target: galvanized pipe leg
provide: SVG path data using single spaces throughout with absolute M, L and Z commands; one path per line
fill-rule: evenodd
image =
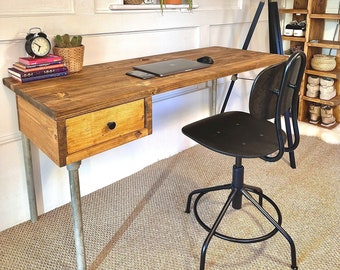
M 33 169 L 30 140 L 22 133 L 22 142 L 24 158 L 26 177 L 27 192 L 28 194 L 30 212 L 31 222 L 36 222 L 38 218 L 35 189 L 34 185 L 33 170 Z
M 78 270 L 86 270 L 85 250 L 83 232 L 83 226 L 82 217 L 80 192 L 79 183 L 79 169 L 81 162 L 79 161 L 74 163 L 67 165 L 67 169 L 69 173 L 70 190 L 71 196 L 71 201 L 73 217 L 74 227 L 74 234 L 76 251 L 77 265 Z
M 210 102 L 210 115 L 214 115 L 218 112 L 216 112 L 217 98 L 217 81 L 216 79 L 211 81 L 212 82 L 212 86 Z

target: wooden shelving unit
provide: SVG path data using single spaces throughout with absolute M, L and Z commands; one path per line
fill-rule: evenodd
M 306 20 L 306 29 L 304 37 L 292 37 L 282 35 L 282 40 L 288 41 L 291 47 L 298 45 L 303 49 L 307 57 L 307 64 L 305 74 L 300 91 L 299 120 L 307 122 L 309 121 L 309 104 L 316 103 L 333 107 L 333 114 L 338 124 L 340 121 L 340 50 L 339 29 L 337 29 L 337 40 L 324 40 L 325 25 L 325 21 L 334 21 L 334 24 L 340 20 L 340 14 L 330 13 L 326 13 L 327 0 L 293 0 L 293 9 L 280 9 L 279 11 L 281 15 L 291 15 L 292 20 Z M 306 91 L 307 79 L 309 75 L 332 78 L 335 80 L 334 86 L 336 90 L 337 95 L 330 100 L 324 100 L 317 98 L 313 98 L 306 96 Z M 314 54 L 321 54 L 326 50 L 335 52 L 337 66 L 333 71 L 325 72 L 314 70 L 311 66 L 311 60 Z

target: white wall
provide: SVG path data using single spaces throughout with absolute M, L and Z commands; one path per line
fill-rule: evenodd
M 195 0 L 200 7 L 192 12 L 166 11 L 162 16 L 160 11 L 109 11 L 107 6 L 117 0 L 65 0 L 55 1 L 51 0 L 39 1 L 12 0 L 0 2 L 0 77 L 8 77 L 7 70 L 19 57 L 24 55 L 24 39 L 30 27 L 40 27 L 50 38 L 59 33 L 82 34 L 85 47 L 85 65 L 161 53 L 215 45 L 220 45 L 241 48 L 259 1 L 245 0 Z M 80 169 L 81 194 L 85 195 L 133 173 L 150 164 L 179 152 L 194 144 L 181 134 L 181 127 L 186 124 L 209 114 L 207 84 L 201 84 L 176 91 L 171 95 L 167 94 L 155 96 L 153 104 L 153 134 L 149 136 L 84 160 Z M 10 90 L 0 85 L 0 106 L 1 110 L 0 137 L 0 231 L 30 219 L 29 215 L 21 141 L 17 123 L 15 96 Z M 70 200 L 67 170 L 56 166 L 41 152 L 33 146 L 33 159 L 35 171 L 35 180 L 39 215 L 71 201 Z M 267 9 L 265 7 L 249 48 L 255 50 L 268 51 Z M 230 108 L 246 109 L 246 101 L 247 91 L 236 91 L 249 82 L 237 81 Z M 228 88 L 230 80 L 221 78 L 219 82 L 219 96 Z M 247 75 L 254 77 L 254 71 Z

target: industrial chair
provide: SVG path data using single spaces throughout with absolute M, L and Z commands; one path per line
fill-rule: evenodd
M 281 127 L 281 117 L 287 110 L 291 112 L 295 135 L 297 138 L 291 147 L 292 151 L 299 145 L 297 117 L 298 105 L 298 94 L 305 67 L 306 59 L 304 52 L 296 52 L 286 61 L 269 67 L 260 72 L 253 83 L 249 99 L 249 113 L 236 111 L 226 112 L 209 117 L 187 125 L 181 130 L 184 134 L 200 144 L 216 152 L 229 156 L 235 157 L 231 184 L 222 185 L 194 190 L 188 196 L 186 212 L 190 212 L 192 196 L 197 194 L 193 209 L 196 219 L 203 228 L 209 232 L 204 242 L 201 250 L 200 269 L 204 270 L 207 248 L 213 236 L 229 241 L 241 243 L 253 243 L 263 241 L 273 236 L 279 231 L 289 242 L 291 250 L 291 269 L 298 269 L 296 259 L 296 252 L 293 240 L 281 226 L 282 218 L 279 208 L 271 199 L 262 192 L 261 188 L 244 184 L 244 168 L 242 164 L 242 158 L 259 158 L 272 162 L 280 160 L 285 152 L 286 134 Z M 243 196 L 257 208 L 274 227 L 273 231 L 259 237 L 245 239 L 228 236 L 217 231 L 219 225 L 231 203 L 234 209 L 241 209 Z M 200 217 L 197 210 L 198 202 L 204 194 L 223 189 L 231 189 L 229 196 L 212 227 L 207 226 Z M 261 206 L 264 199 L 275 209 L 277 216 L 277 221 Z M 254 199 L 251 193 L 258 195 L 258 202 Z

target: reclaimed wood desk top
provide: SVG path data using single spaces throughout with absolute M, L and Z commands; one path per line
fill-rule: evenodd
M 86 66 L 79 72 L 63 77 L 25 83 L 18 82 L 12 78 L 4 78 L 3 83 L 9 88 L 16 93 L 17 101 L 18 119 L 20 131 L 52 160 L 61 167 L 148 135 L 152 133 L 152 95 L 180 88 L 271 65 L 285 60 L 284 56 L 273 54 L 220 47 L 209 47 L 183 51 Z M 207 68 L 164 77 L 158 77 L 147 80 L 143 80 L 126 75 L 125 73 L 131 70 L 136 65 L 178 58 L 184 58 L 193 60 L 206 55 L 212 57 L 215 63 Z
M 49 116 L 54 119 L 63 118 L 64 119 L 123 103 L 187 86 L 193 85 L 211 80 L 246 71 L 264 67 L 280 62 L 284 60 L 284 56 L 273 54 L 220 47 L 217 46 L 143 57 L 113 62 L 84 66 L 80 72 L 63 77 L 44 80 L 26 83 L 20 83 L 11 78 L 4 78 L 3 83 L 18 95 Z M 132 66 L 160 61 L 168 59 L 185 58 L 193 60 L 206 55 L 212 57 L 215 63 L 210 67 L 205 69 L 178 74 L 166 77 L 143 80 L 125 75 L 126 72 L 132 70 Z

